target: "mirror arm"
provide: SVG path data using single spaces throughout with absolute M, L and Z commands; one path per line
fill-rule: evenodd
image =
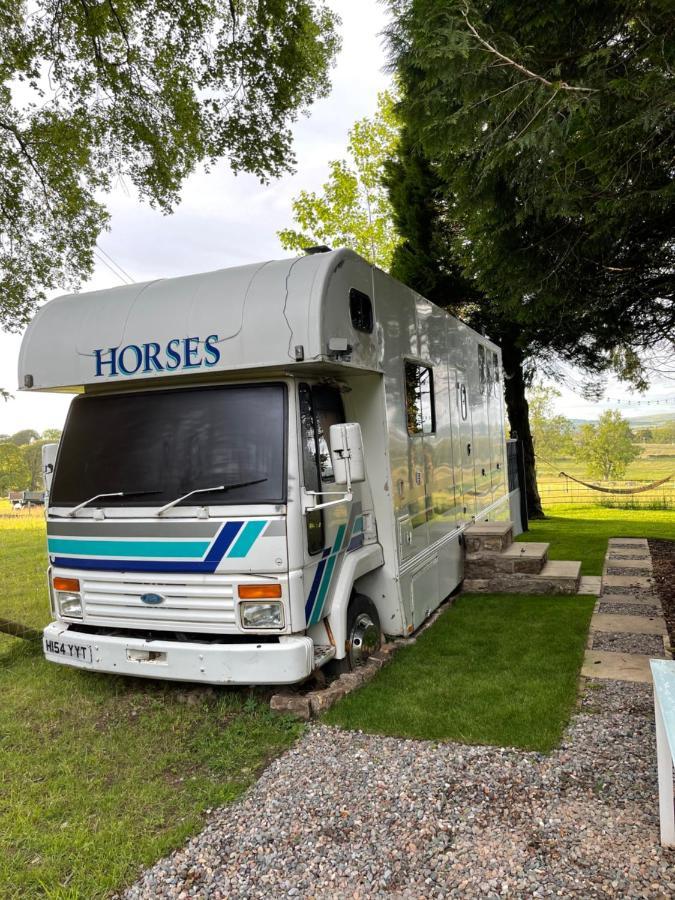
M 313 505 L 314 506 L 305 506 L 304 511 L 305 513 L 327 508 L 333 506 L 351 502 L 353 498 L 352 490 L 350 490 L 345 493 L 341 492 L 327 492 L 305 491 L 306 495 L 317 497 L 327 495 L 339 495 L 339 499 Z

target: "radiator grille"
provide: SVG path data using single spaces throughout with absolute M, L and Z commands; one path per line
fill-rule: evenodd
M 146 575 L 115 574 L 108 572 L 100 575 L 92 573 L 80 578 L 84 607 L 84 621 L 88 624 L 101 626 L 213 632 L 237 632 L 233 584 L 230 577 L 217 575 L 162 574 L 161 579 Z M 150 593 L 158 594 L 165 599 L 157 605 L 148 605 L 141 600 L 141 595 Z

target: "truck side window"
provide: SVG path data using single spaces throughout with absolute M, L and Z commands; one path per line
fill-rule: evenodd
M 371 299 L 368 295 L 355 288 L 351 288 L 349 296 L 350 315 L 352 326 L 357 330 L 367 333 L 372 333 L 373 329 L 373 312 Z
M 320 491 L 320 481 L 317 446 L 316 423 L 310 387 L 306 384 L 299 384 L 299 401 L 301 428 L 303 471 L 305 489 L 309 491 Z M 324 536 L 322 510 L 308 511 L 306 515 L 308 550 L 309 554 L 315 554 L 323 550 Z
M 405 361 L 406 404 L 407 424 L 409 434 L 430 434 L 435 432 L 435 418 L 433 388 L 433 374 L 430 368 L 411 362 Z

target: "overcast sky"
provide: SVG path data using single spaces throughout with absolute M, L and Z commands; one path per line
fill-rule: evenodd
M 377 92 L 389 86 L 390 78 L 384 71 L 385 55 L 381 33 L 386 21 L 385 12 L 378 0 L 330 0 L 342 19 L 343 48 L 332 76 L 332 93 L 311 108 L 309 117 L 301 117 L 294 129 L 297 162 L 296 173 L 268 185 L 260 185 L 254 177 L 231 174 L 224 163 L 208 175 L 196 174 L 185 183 L 182 203 L 171 216 L 163 216 L 138 201 L 133 191 L 121 184 L 107 202 L 112 216 L 110 231 L 102 235 L 98 244 L 136 281 L 187 274 L 284 256 L 275 232 L 291 223 L 291 200 L 302 189 L 319 189 L 327 175 L 327 161 L 344 156 L 347 131 L 356 119 L 374 113 Z M 0 334 L 0 385 L 14 392 L 14 399 L 0 405 L 0 432 L 10 434 L 24 428 L 42 429 L 62 426 L 70 399 L 60 395 L 15 392 L 20 336 Z M 593 418 L 603 409 L 616 403 L 593 405 L 566 391 L 559 410 L 570 417 Z M 619 384 L 611 384 L 607 396 L 637 400 L 674 397 L 675 386 L 662 384 L 645 397 L 629 397 Z M 82 289 L 113 287 L 122 282 L 99 261 L 93 278 Z M 628 406 L 625 413 L 650 413 L 675 408 L 671 406 Z

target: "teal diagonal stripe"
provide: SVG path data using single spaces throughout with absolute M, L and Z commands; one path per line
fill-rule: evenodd
M 229 553 L 227 554 L 228 558 L 242 558 L 246 556 L 268 522 L 263 520 L 261 521 L 252 521 L 247 523 L 242 530 Z
M 210 545 L 210 541 L 131 541 L 85 540 L 48 538 L 48 548 L 51 555 L 61 554 L 66 555 L 108 557 L 121 557 L 201 559 Z

